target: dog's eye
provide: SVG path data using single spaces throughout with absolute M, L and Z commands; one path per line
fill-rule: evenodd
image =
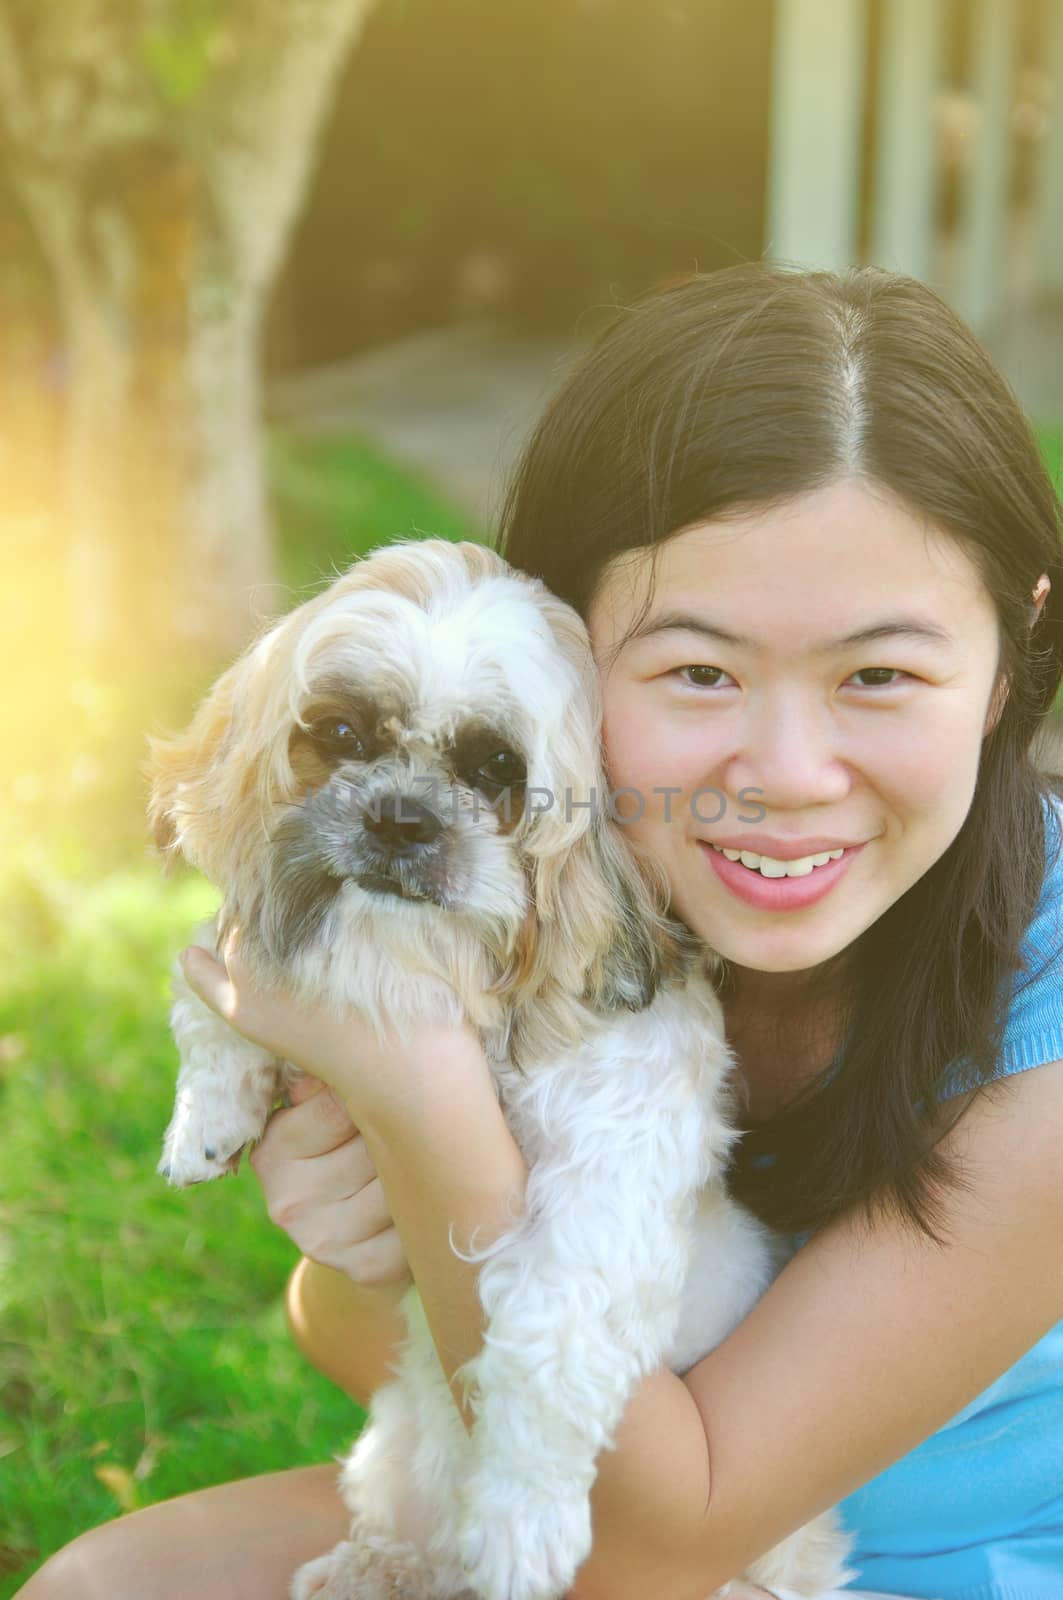
M 363 742 L 353 724 L 341 716 L 326 716 L 314 720 L 310 725 L 310 737 L 321 754 L 334 758 L 357 759 L 365 754 Z
M 478 766 L 472 773 L 472 777 L 477 787 L 498 791 L 523 785 L 526 778 L 526 765 L 522 758 L 511 751 L 503 749 L 496 752 Z

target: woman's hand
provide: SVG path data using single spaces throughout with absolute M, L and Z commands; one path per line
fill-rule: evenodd
M 325 1007 L 302 1007 L 289 996 L 256 990 L 231 940 L 223 964 L 195 948 L 183 952 L 182 965 L 190 987 L 208 1007 L 265 1049 L 325 1081 L 336 1094 L 364 1141 L 421 1296 L 440 1362 L 467 1422 L 471 1421 L 461 1369 L 481 1351 L 484 1314 L 478 1288 L 479 1268 L 461 1255 L 473 1244 L 483 1249 L 512 1228 L 524 1211 L 528 1166 L 505 1121 L 490 1066 L 475 1030 L 469 1024 L 428 1026 L 383 1046 L 364 1017 L 354 1013 L 338 1019 Z
M 200 999 L 239 1033 L 327 1084 L 344 1104 L 355 1124 L 364 1132 L 372 1128 L 400 1129 L 424 1114 L 439 1094 L 494 1094 L 486 1059 L 474 1030 L 468 1025 L 433 1024 L 401 1037 L 393 1032 L 381 1040 L 367 1018 L 353 1009 L 342 1016 L 324 1002 L 311 1006 L 280 990 L 257 988 L 239 949 L 238 934 L 231 935 L 220 960 L 196 945 L 182 951 L 181 962 L 188 984 Z
M 240 1034 L 319 1079 L 342 1094 L 355 1068 L 356 1058 L 368 1062 L 367 1071 L 379 1071 L 384 1065 L 385 1051 L 369 1023 L 353 1012 L 339 1017 L 325 1002 L 310 1007 L 282 990 L 257 987 L 240 949 L 238 931 L 233 931 L 218 959 L 197 944 L 181 952 L 180 961 L 187 981 L 198 997 Z
M 366 1146 L 341 1101 L 318 1079 L 304 1075 L 290 1087 L 290 1108 L 275 1112 L 248 1159 L 263 1188 L 269 1216 L 310 1259 L 340 1271 L 361 1287 L 407 1287 L 411 1281 L 407 1261 Z

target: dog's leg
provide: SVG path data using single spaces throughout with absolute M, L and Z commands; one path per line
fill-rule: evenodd
M 283 1068 L 269 1052 L 243 1038 L 206 1006 L 190 988 L 176 963 L 171 1027 L 181 1056 L 175 1106 L 166 1135 L 158 1171 L 179 1187 L 216 1178 L 237 1170 L 243 1146 L 261 1135 L 275 1100 Z M 195 942 L 215 953 L 209 933 L 198 931 Z
M 743 1576 L 752 1583 L 772 1589 L 778 1586 L 793 1590 L 803 1596 L 815 1596 L 841 1590 L 858 1575 L 844 1564 L 853 1540 L 844 1530 L 838 1513 L 832 1509 L 815 1518 L 787 1537 L 764 1556 L 751 1563 Z
M 680 1145 L 697 1145 L 689 1125 L 681 1142 L 654 1124 L 654 1114 L 634 1096 L 623 1125 L 602 1127 L 600 1139 L 582 1137 L 578 1151 L 564 1150 L 536 1161 L 529 1179 L 527 1223 L 484 1260 L 479 1287 L 488 1322 L 483 1351 L 468 1368 L 476 1420 L 473 1437 L 476 1465 L 465 1489 L 461 1547 L 469 1582 L 487 1600 L 553 1600 L 567 1591 L 591 1547 L 590 1496 L 598 1453 L 611 1443 L 626 1401 L 640 1378 L 658 1365 L 675 1332 L 687 1262 L 697 1173 L 683 1173 Z M 687 1122 L 698 1123 L 698 1107 L 686 1105 Z
M 472 1451 L 428 1330 L 415 1289 L 406 1296 L 403 1308 L 409 1332 L 398 1361 L 395 1380 L 374 1393 L 367 1423 L 341 1473 L 339 1488 L 354 1517 L 349 1536 L 326 1556 L 299 1569 L 292 1583 L 291 1600 L 460 1600 L 478 1600 L 465 1583 L 457 1542 L 458 1487 L 467 1477 Z

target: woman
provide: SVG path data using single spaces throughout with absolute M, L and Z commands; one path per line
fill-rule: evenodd
M 645 797 L 632 832 L 666 867 L 676 912 L 726 959 L 723 1003 L 747 1098 L 747 1126 L 732 1181 L 744 1200 L 803 1245 L 745 1323 L 683 1379 L 659 1372 L 637 1391 L 594 1489 L 595 1545 L 573 1600 L 687 1600 L 709 1593 L 813 1513 L 841 1501 L 862 1589 L 950 1600 L 1041 1600 L 1063 1583 L 1063 1194 L 1055 1160 L 1063 1117 L 1063 866 L 1057 805 L 1031 768 L 1028 748 L 1060 682 L 1059 506 L 1015 399 L 980 347 L 930 290 L 874 269 L 839 278 L 744 267 L 686 283 L 635 305 L 565 384 L 532 439 L 508 505 L 506 554 L 584 612 L 601 668 L 610 781 Z M 292 1330 L 311 1360 L 363 1399 L 382 1380 L 397 1331 L 396 1298 L 412 1270 L 447 1374 L 476 1352 L 481 1332 L 474 1271 L 451 1257 L 447 1229 L 500 1228 L 524 1189 L 525 1166 L 502 1121 L 478 1043 L 464 1030 L 408 1041 L 386 1060 L 360 1025 L 294 1014 L 280 997 L 253 993 L 235 950 L 228 971 L 193 951 L 186 970 L 200 995 L 239 1027 L 332 1087 L 277 1113 L 253 1159 L 276 1219 L 307 1252 L 290 1287 Z M 92 1532 L 43 1567 L 24 1595 L 283 1595 L 286 1572 L 343 1535 L 345 1518 L 328 1466 L 205 1491 Z

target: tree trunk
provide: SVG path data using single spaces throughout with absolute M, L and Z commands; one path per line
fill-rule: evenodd
M 259 426 L 258 337 L 262 296 L 254 286 L 225 281 L 217 254 L 201 236 L 195 172 L 162 167 L 157 157 L 147 165 L 140 194 L 127 187 L 120 205 L 102 206 L 98 196 L 60 178 L 26 189 L 55 273 L 66 343 L 68 390 L 63 464 L 73 629 L 95 660 L 154 665 L 171 650 L 229 654 L 245 640 L 255 622 L 275 609 L 269 524 L 264 493 Z
M 73 633 L 96 663 L 155 672 L 162 663 L 229 656 L 278 605 L 259 431 L 258 345 L 263 310 L 302 195 L 316 136 L 351 37 L 371 0 L 222 0 L 203 10 L 209 31 L 188 37 L 195 8 L 86 0 L 74 12 L 0 0 L 0 91 L 12 169 L 54 276 L 65 342 L 67 399 L 62 473 Z

